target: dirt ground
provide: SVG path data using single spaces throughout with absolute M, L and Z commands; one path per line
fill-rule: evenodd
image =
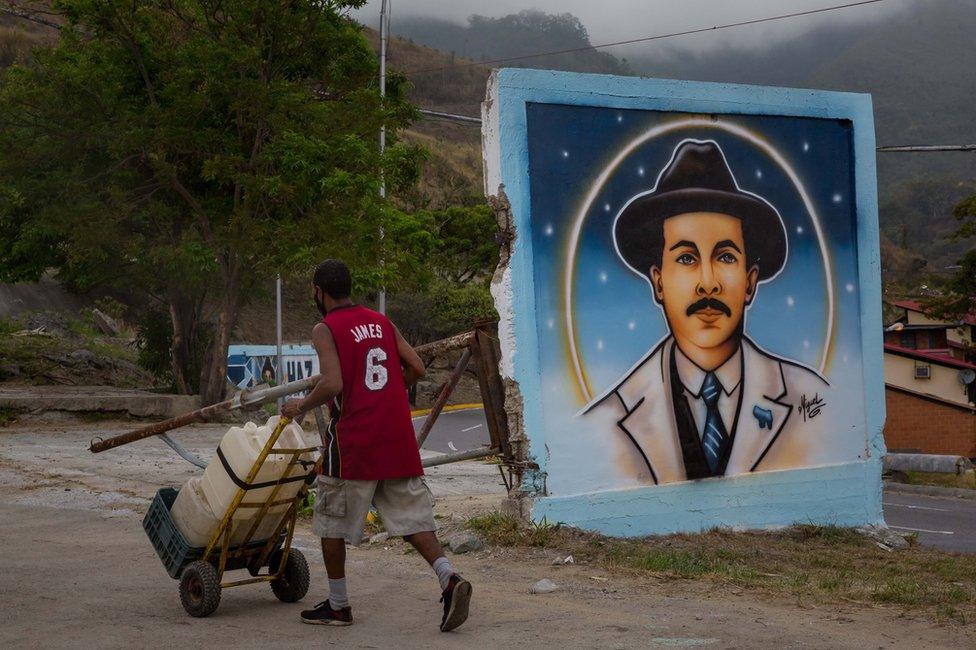
M 86 450 L 92 435 L 110 436 L 130 428 L 128 423 L 104 422 L 96 424 L 43 423 L 29 428 L 23 422 L 0 430 L 0 573 L 0 647 L 94 647 L 115 648 L 207 645 L 232 648 L 301 647 L 316 644 L 363 648 L 497 647 L 505 645 L 550 648 L 710 647 L 715 648 L 972 648 L 972 626 L 941 625 L 885 608 L 852 604 L 814 607 L 751 593 L 737 587 L 616 574 L 584 565 L 552 567 L 552 552 L 492 548 L 451 558 L 475 586 L 472 614 L 467 624 L 451 635 L 439 634 L 439 589 L 428 567 L 399 542 L 349 549 L 349 583 L 356 624 L 349 629 L 301 625 L 297 613 L 327 596 L 325 572 L 307 521 L 303 523 L 295 541 L 312 566 L 312 588 L 302 604 L 280 604 L 263 584 L 225 590 L 218 612 L 206 619 L 188 618 L 179 604 L 176 582 L 167 576 L 140 526 L 150 498 L 160 486 L 178 485 L 198 471 L 156 440 L 143 441 L 95 456 Z M 472 515 L 497 508 L 505 494 L 496 467 L 478 461 L 430 469 L 429 482 L 438 500 L 437 514 L 449 528 Z M 210 457 L 223 427 L 201 426 L 182 431 L 178 438 L 203 457 Z M 560 589 L 547 595 L 530 595 L 528 587 L 543 577 L 554 581 Z

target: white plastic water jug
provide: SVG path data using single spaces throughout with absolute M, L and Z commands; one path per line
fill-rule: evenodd
M 266 424 L 260 427 L 250 421 L 242 427 L 232 427 L 219 442 L 217 458 L 211 461 L 203 475 L 189 479 L 180 491 L 170 510 L 170 516 L 191 546 L 206 546 L 240 488 L 234 478 L 243 483 L 278 423 L 279 417 L 274 415 Z M 282 485 L 274 500 L 286 502 L 269 509 L 249 541 L 263 541 L 272 534 L 301 487 L 301 481 L 296 480 Z M 276 481 L 287 473 L 287 477 L 304 478 L 309 470 L 299 465 L 288 468 L 292 454 L 270 453 L 250 484 Z M 252 526 L 260 508 L 238 508 L 231 523 L 231 546 L 241 545 Z M 291 422 L 281 433 L 272 449 L 297 449 L 308 447 L 301 427 Z M 270 486 L 248 490 L 243 499 L 244 503 L 260 503 L 270 498 L 275 486 Z M 314 462 L 314 455 L 310 452 L 300 456 L 303 461 Z M 233 479 L 227 469 L 235 474 Z
M 171 517 L 191 547 L 205 547 L 221 521 L 207 501 L 202 489 L 202 477 L 192 477 L 182 487 L 171 509 Z M 265 540 L 273 533 L 283 512 L 267 514 L 251 539 L 255 542 Z M 231 522 L 231 545 L 239 545 L 245 538 L 253 522 L 251 518 Z
M 218 447 L 217 457 L 208 465 L 201 483 L 202 491 L 215 514 L 222 515 L 229 508 L 238 491 L 278 423 L 278 415 L 272 417 L 261 428 L 250 422 L 243 427 L 233 427 L 225 434 Z M 280 478 L 302 478 L 310 471 L 300 465 L 287 468 L 292 455 L 271 452 L 250 484 L 272 483 Z M 294 449 L 307 447 L 301 427 L 292 421 L 284 429 L 272 449 Z M 269 498 L 274 489 L 272 485 L 248 490 L 243 500 L 247 503 L 261 503 Z M 275 497 L 275 501 L 292 500 L 301 487 L 300 479 L 283 484 Z M 259 508 L 239 508 L 235 514 L 235 520 L 252 519 L 258 512 Z M 287 503 L 274 507 L 272 511 L 281 514 L 290 507 Z M 314 460 L 313 453 L 302 454 L 301 460 L 310 462 Z

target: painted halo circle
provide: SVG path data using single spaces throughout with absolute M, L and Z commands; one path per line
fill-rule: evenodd
M 595 397 L 587 377 L 584 363 L 577 340 L 577 329 L 575 321 L 573 284 L 576 273 L 576 263 L 581 233 L 593 204 L 614 172 L 638 147 L 653 139 L 679 130 L 694 128 L 716 129 L 736 136 L 755 146 L 772 159 L 790 180 L 798 193 L 814 227 L 823 264 L 827 302 L 826 332 L 818 370 L 823 373 L 827 366 L 833 344 L 835 311 L 831 262 L 819 217 L 815 206 L 799 176 L 784 156 L 764 139 L 743 126 L 718 119 L 685 118 L 650 128 L 632 140 L 605 166 L 589 189 L 573 222 L 566 250 L 566 261 L 563 282 L 563 316 L 566 328 L 565 335 L 578 389 L 586 404 Z

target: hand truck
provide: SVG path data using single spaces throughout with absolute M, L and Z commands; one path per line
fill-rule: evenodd
M 268 581 L 275 596 L 283 602 L 296 602 L 306 595 L 309 585 L 309 571 L 306 559 L 301 551 L 291 548 L 298 510 L 316 473 L 314 468 L 302 476 L 287 478 L 292 467 L 301 465 L 305 470 L 316 463 L 301 459 L 304 455 L 318 451 L 317 447 L 293 449 L 272 449 L 290 419 L 282 417 L 252 466 L 206 547 L 191 547 L 172 520 L 170 510 L 179 491 L 167 487 L 158 491 L 143 522 L 143 527 L 170 576 L 179 580 L 179 592 L 182 605 L 190 616 L 205 617 L 217 610 L 223 588 Z M 285 474 L 272 484 L 274 488 L 264 502 L 244 502 L 249 490 L 271 486 L 266 483 L 255 485 L 254 480 L 268 455 L 291 455 Z M 234 514 L 245 508 L 258 510 L 242 542 L 236 545 L 230 545 Z M 273 507 L 290 505 L 267 540 L 254 540 L 253 536 Z M 303 481 L 299 491 L 293 499 L 275 499 L 285 484 L 296 479 Z M 231 581 L 225 581 L 225 572 L 246 568 L 252 577 Z

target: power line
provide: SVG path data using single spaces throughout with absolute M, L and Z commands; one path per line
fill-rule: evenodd
M 442 112 L 425 109 L 418 109 L 421 114 L 428 118 L 435 119 L 439 119 L 477 125 L 481 124 L 481 119 L 476 117 Z
M 596 45 L 592 45 L 489 60 L 468 62 L 446 66 L 404 71 L 408 75 L 414 75 L 477 66 L 485 66 L 534 58 L 594 50 L 610 47 L 651 41 L 726 29 L 818 14 L 843 9 L 879 3 L 886 0 L 861 0 L 840 5 L 749 20 L 713 26 L 632 39 Z
M 976 151 L 976 144 L 970 144 L 966 145 L 916 145 L 886 146 L 878 147 L 876 151 L 883 152 L 939 152 L 960 151 L 965 152 L 972 151 Z
M 912 153 L 923 152 L 976 152 L 976 144 L 965 144 L 961 145 L 912 145 L 880 146 L 875 149 L 879 153 L 902 152 Z M 476 117 L 430 110 L 421 108 L 417 110 L 427 119 L 437 119 L 462 123 L 476 126 L 481 124 L 482 120 Z

